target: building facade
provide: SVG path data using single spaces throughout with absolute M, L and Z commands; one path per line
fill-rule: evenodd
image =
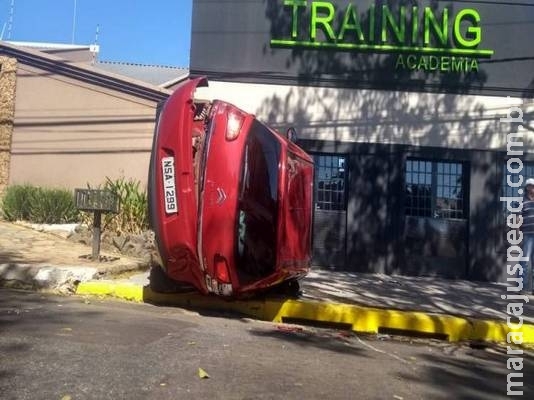
M 79 187 L 96 187 L 105 183 L 107 178 L 113 180 L 122 178 L 140 181 L 142 186 L 146 184 L 157 104 L 168 97 L 172 91 L 162 87 L 96 67 L 92 62 L 93 57 L 88 48 L 51 45 L 40 47 L 0 42 L 0 63 L 2 67 L 0 78 L 0 189 L 7 184 L 31 184 L 39 186 L 71 189 Z
M 206 75 L 211 83 L 202 95 L 231 102 L 282 131 L 295 126 L 301 146 L 313 155 L 316 163 L 313 240 L 315 265 L 367 272 L 430 275 L 478 280 L 499 281 L 505 279 L 505 210 L 499 198 L 509 192 L 505 179 L 507 155 L 507 135 L 514 129 L 521 131 L 523 173 L 534 178 L 534 46 L 524 40 L 534 34 L 534 7 L 521 1 L 449 1 L 305 1 L 262 0 L 230 3 L 194 0 L 190 75 Z M 521 109 L 525 118 L 521 128 L 502 121 L 513 105 Z

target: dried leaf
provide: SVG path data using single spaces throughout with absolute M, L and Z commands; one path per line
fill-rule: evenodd
M 205 379 L 210 378 L 210 377 L 207 372 L 203 369 L 199 367 L 198 370 L 198 374 L 200 379 Z

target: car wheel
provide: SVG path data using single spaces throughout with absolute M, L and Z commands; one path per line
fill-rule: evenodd
M 302 294 L 302 292 L 300 288 L 300 284 L 298 280 L 289 280 L 285 281 L 274 287 L 271 293 L 275 295 L 281 295 L 287 297 L 295 298 L 299 298 Z
M 197 291 L 195 287 L 187 283 L 176 281 L 168 277 L 163 268 L 159 265 L 152 265 L 149 276 L 149 286 L 152 291 L 158 293 L 172 293 L 193 291 Z

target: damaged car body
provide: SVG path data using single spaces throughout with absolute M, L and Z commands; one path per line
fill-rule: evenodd
M 313 166 L 312 158 L 291 140 L 294 130 L 286 137 L 257 120 L 254 116 L 226 102 L 218 100 L 210 101 L 193 99 L 198 86 L 207 86 L 207 80 L 201 77 L 189 80 L 177 88 L 158 113 L 149 169 L 149 210 L 151 226 L 155 234 L 163 269 L 171 280 L 192 284 L 202 293 L 233 297 L 248 295 L 290 282 L 296 282 L 308 273 L 311 262 L 311 245 Z

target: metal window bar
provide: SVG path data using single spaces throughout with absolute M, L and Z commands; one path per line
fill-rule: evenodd
M 415 159 L 408 159 L 406 163 L 405 174 L 406 195 L 405 214 L 411 216 L 456 219 L 466 219 L 465 206 L 466 186 L 463 163 L 444 161 L 434 161 Z
M 328 155 L 314 155 L 316 167 L 315 186 L 315 203 L 318 208 L 324 210 L 345 210 L 346 206 L 346 179 L 345 166 L 346 160 L 344 156 Z

